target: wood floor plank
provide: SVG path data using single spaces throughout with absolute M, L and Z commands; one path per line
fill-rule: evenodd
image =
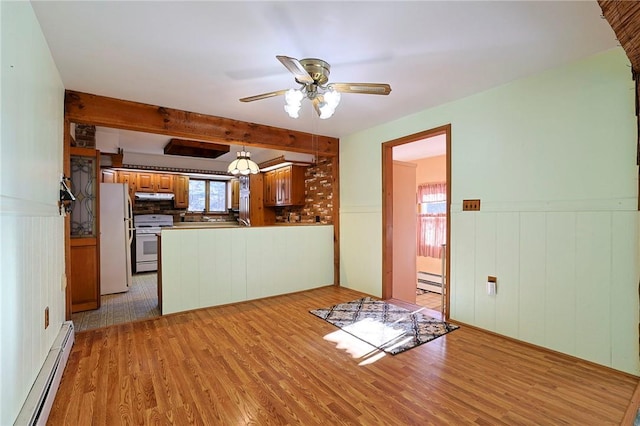
M 460 329 L 394 357 L 359 342 L 358 349 L 346 347 L 354 343 L 353 337 L 341 335 L 335 327 L 307 312 L 364 296 L 358 292 L 333 286 L 305 292 L 184 313 L 78 333 L 49 420 L 49 425 L 75 424 L 166 424 L 245 425 L 321 424 L 384 425 L 408 424 L 495 425 L 619 424 L 640 379 L 634 377 L 462 325 Z

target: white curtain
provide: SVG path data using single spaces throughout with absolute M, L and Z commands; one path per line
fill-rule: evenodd
M 446 211 L 443 213 L 428 213 L 426 209 L 422 208 L 420 204 L 419 209 L 417 228 L 418 229 L 417 242 L 417 248 L 418 256 L 440 258 L 442 250 L 441 245 L 446 243 Z M 446 206 L 446 183 L 426 183 L 418 186 L 418 202 L 422 203 L 445 202 Z

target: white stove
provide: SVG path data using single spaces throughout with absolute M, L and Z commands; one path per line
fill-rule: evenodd
M 136 272 L 157 271 L 158 250 L 157 243 L 157 234 L 164 228 L 173 226 L 173 215 L 150 215 L 135 215 L 134 220 L 135 236 Z

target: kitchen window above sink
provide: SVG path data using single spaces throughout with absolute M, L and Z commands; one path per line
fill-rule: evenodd
M 188 211 L 199 212 L 227 212 L 227 181 L 210 180 L 192 179 L 189 180 L 189 200 Z

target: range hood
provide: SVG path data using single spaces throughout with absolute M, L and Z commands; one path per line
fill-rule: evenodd
M 174 193 L 155 193 L 135 192 L 135 199 L 138 200 L 161 201 L 168 200 L 174 200 Z

